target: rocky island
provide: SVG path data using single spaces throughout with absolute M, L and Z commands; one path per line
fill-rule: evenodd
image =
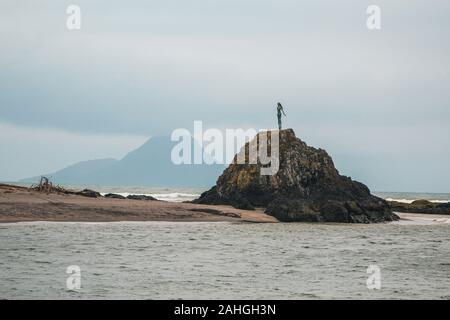
M 386 201 L 371 194 L 367 186 L 348 177 L 340 175 L 327 151 L 309 146 L 298 138 L 292 129 L 279 130 L 279 171 L 273 175 L 260 175 L 262 166 L 259 162 L 255 164 L 246 163 L 237 164 L 237 154 L 233 161 L 218 179 L 216 185 L 192 202 L 199 204 L 230 205 L 236 208 L 250 210 L 262 207 L 268 215 L 276 217 L 279 221 L 366 223 L 398 220 L 398 216 L 392 212 L 391 208 Z M 242 148 L 241 152 L 245 152 L 247 157 L 251 141 Z M 261 133 L 255 137 L 258 149 Z M 270 133 L 268 142 L 270 154 Z

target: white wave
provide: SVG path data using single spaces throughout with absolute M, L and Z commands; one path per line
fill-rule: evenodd
M 450 224 L 450 218 L 445 215 L 426 214 L 406 213 L 396 212 L 396 214 L 400 216 L 400 220 L 398 221 L 391 222 L 391 224 L 412 225 L 422 225 L 445 224 Z
M 170 198 L 187 197 L 197 197 L 200 195 L 198 194 L 180 193 L 176 192 L 174 193 L 170 193 L 152 194 L 152 196 L 156 197 L 160 196 L 161 197 Z
M 418 200 L 422 200 L 420 199 L 401 199 L 391 198 L 387 198 L 384 200 L 390 201 L 394 201 L 404 203 L 413 203 L 411 202 Z M 450 202 L 450 200 L 428 200 L 429 202 L 436 203 L 445 203 Z
M 182 193 L 178 192 L 168 193 L 137 193 L 118 192 L 114 194 L 117 194 L 126 197 L 130 195 L 144 195 L 153 197 L 159 200 L 175 202 L 179 202 L 191 200 L 198 198 L 201 194 Z M 104 192 L 100 195 L 104 196 L 109 193 L 105 192 Z

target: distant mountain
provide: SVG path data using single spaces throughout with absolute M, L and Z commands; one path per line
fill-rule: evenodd
M 86 161 L 80 162 L 51 174 L 47 174 L 54 183 L 67 184 L 142 186 L 194 187 L 208 187 L 214 185 L 218 177 L 224 169 L 224 165 L 208 165 L 204 164 L 190 165 L 176 165 L 171 162 L 171 153 L 172 149 L 178 142 L 171 141 L 169 137 L 152 137 L 147 142 L 137 149 L 129 153 L 122 160 L 105 159 Z M 28 179 L 22 180 L 22 182 L 36 182 L 39 178 L 35 177 Z M 191 152 L 193 155 L 194 142 L 192 141 L 192 148 Z
M 41 176 L 45 176 L 50 178 L 54 183 L 67 184 L 83 184 L 92 182 L 96 173 L 109 167 L 118 162 L 120 162 L 115 159 L 110 158 L 106 159 L 102 159 L 82 161 L 55 172 L 53 173 L 42 174 L 42 175 L 24 179 L 19 182 L 27 182 L 34 183 L 38 182 Z

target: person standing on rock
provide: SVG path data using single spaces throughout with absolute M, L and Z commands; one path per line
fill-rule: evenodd
M 282 128 L 282 123 L 281 118 L 283 114 L 286 118 L 286 113 L 285 115 L 283 107 L 280 102 L 278 102 L 277 105 L 277 109 L 278 125 L 280 131 Z

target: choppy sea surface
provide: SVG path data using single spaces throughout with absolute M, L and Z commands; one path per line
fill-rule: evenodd
M 0 299 L 256 299 L 450 299 L 450 224 L 440 223 L 414 224 L 397 223 L 368 225 L 288 223 L 268 224 L 151 222 L 71 223 L 34 222 L 26 223 L 0 224 Z M 66 273 L 68 266 L 79 266 L 81 286 L 79 290 L 68 290 L 67 283 L 74 275 Z M 114 190 L 122 193 L 173 194 L 197 194 L 196 190 L 163 190 L 148 192 L 137 190 Z M 369 287 L 373 287 L 375 281 L 380 289 L 368 289 L 367 282 L 370 277 Z
M 136 222 L 101 223 L 64 223 L 37 222 L 0 225 L 0 298 L 5 299 L 200 299 L 374 299 L 450 299 L 450 226 L 442 224 L 426 225 L 377 224 L 367 225 L 286 223 L 270 224 Z M 73 265 L 80 267 L 81 288 L 77 291 L 67 290 L 67 268 Z M 371 275 L 366 272 L 371 264 L 379 268 L 380 289 L 368 289 L 367 280 Z

